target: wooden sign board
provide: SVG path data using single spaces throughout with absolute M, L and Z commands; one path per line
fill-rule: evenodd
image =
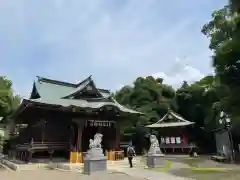
M 87 120 L 85 124 L 85 126 L 96 127 L 113 127 L 111 126 L 115 125 L 116 122 L 112 121 L 104 120 Z

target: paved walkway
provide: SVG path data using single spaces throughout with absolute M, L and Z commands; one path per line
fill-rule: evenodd
M 133 177 L 140 178 L 147 180 L 188 180 L 186 179 L 191 180 L 187 178 L 178 177 L 166 172 L 157 172 L 145 169 L 133 168 L 120 168 L 115 167 L 115 171 L 119 172 L 124 173 Z
M 108 170 L 111 172 L 116 172 L 114 173 L 104 173 L 104 172 L 97 175 L 86 176 L 79 172 L 72 172 L 53 170 L 43 170 L 39 169 L 35 170 L 25 170 L 18 172 L 8 171 L 6 170 L 0 171 L 0 177 L 4 179 L 19 180 L 21 180 L 30 179 L 26 177 L 27 175 L 34 177 L 34 180 L 38 180 L 36 177 L 38 173 L 41 178 L 41 180 L 53 180 L 51 179 L 66 180 L 64 179 L 73 180 L 77 179 L 80 177 L 84 180 L 106 180 L 111 179 L 118 180 L 126 178 L 129 180 L 184 180 L 188 178 L 186 178 L 178 177 L 166 172 L 158 172 L 150 170 L 144 169 L 145 165 L 141 162 L 139 158 L 135 158 L 133 163 L 135 167 L 133 168 L 129 168 L 127 158 L 122 161 L 118 161 L 108 162 Z M 68 174 L 69 176 L 65 175 Z
M 158 172 L 150 170 L 144 169 L 145 166 L 142 161 L 141 163 L 139 158 L 135 158 L 137 159 L 134 159 L 133 163 L 135 167 L 131 168 L 130 169 L 126 158 L 122 161 L 118 162 L 113 162 L 113 165 L 109 165 L 107 169 L 115 171 L 119 172 L 124 173 L 133 177 L 140 178 L 147 180 L 185 180 L 189 178 L 186 178 L 178 177 L 166 172 Z
M 78 179 L 85 180 L 124 180 L 122 179 L 131 180 L 145 180 L 141 178 L 132 177 L 128 175 L 120 173 L 98 173 L 90 176 L 81 174 L 82 173 L 74 172 L 69 172 L 50 170 L 35 170 L 33 171 L 23 171 L 17 172 L 11 171 L 0 171 L 0 175 L 1 179 L 6 180 L 33 180 L 31 179 L 38 180 L 80 180 Z

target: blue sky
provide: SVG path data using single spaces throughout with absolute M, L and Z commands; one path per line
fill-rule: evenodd
M 165 82 L 177 87 L 184 80 L 192 82 L 212 72 L 210 59 L 211 53 L 208 48 L 208 40 L 200 33 L 202 25 L 210 20 L 212 11 L 221 8 L 226 4 L 228 0 L 174 0 L 170 1 L 164 0 L 40 0 L 0 0 L 0 7 L 0 75 L 5 75 L 13 81 L 15 91 L 23 96 L 27 96 L 37 75 L 55 79 L 73 82 L 77 82 L 91 74 L 99 87 L 115 90 L 126 84 L 131 84 L 136 77 L 151 75 L 163 77 Z

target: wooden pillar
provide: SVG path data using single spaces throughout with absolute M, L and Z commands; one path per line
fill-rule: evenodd
M 115 148 L 114 146 L 115 150 L 119 150 L 120 142 L 120 127 L 118 123 L 116 121 L 115 128 Z
M 73 119 L 73 122 L 77 124 L 78 129 L 77 130 L 77 135 L 76 150 L 77 152 L 81 152 L 82 150 L 82 133 L 84 126 L 85 122 L 84 120 L 79 118 L 80 119 Z
M 78 130 L 77 143 L 77 152 L 81 152 L 82 150 L 82 132 L 83 128 L 78 124 Z
M 42 131 L 41 134 L 41 142 L 43 143 L 45 139 L 45 135 L 46 125 L 46 120 L 44 119 L 40 120 L 42 121 L 41 130 Z

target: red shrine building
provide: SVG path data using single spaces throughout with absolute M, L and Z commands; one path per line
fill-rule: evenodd
M 97 132 L 103 134 L 103 140 L 102 145 L 105 152 L 114 151 L 112 152 L 119 150 L 120 138 L 119 122 L 136 117 L 142 113 L 126 108 L 118 103 L 111 95 L 109 90 L 97 88 L 91 76 L 76 84 L 70 83 L 39 77 L 37 79 L 33 84 L 32 91 L 29 99 L 23 99 L 22 103 L 15 112 L 12 117 L 14 120 L 15 127 L 10 140 L 10 153 L 19 159 L 27 162 L 31 161 L 32 157 L 37 154 L 41 155 L 46 154 L 52 157 L 56 154 L 66 155 L 68 157 L 71 152 L 77 152 L 79 157 L 84 155 L 82 154 L 88 150 L 89 140 L 92 139 Z
M 146 127 L 154 129 L 158 131 L 159 133 L 159 145 L 163 152 L 173 152 L 173 153 L 178 151 L 183 152 L 188 152 L 192 149 L 196 147 L 195 143 L 189 141 L 189 134 L 187 130 L 187 126 L 191 126 L 195 123 L 189 121 L 185 119 L 180 115 L 174 112 L 170 109 L 169 109 L 167 113 L 160 120 L 155 123 L 151 124 L 147 126 Z

